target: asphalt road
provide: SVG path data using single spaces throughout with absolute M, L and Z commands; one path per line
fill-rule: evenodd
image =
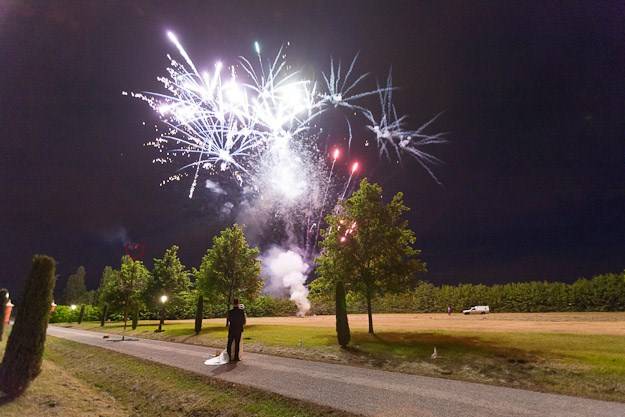
M 108 339 L 103 339 L 103 333 L 49 326 L 48 334 L 86 344 L 96 346 L 239 384 L 244 384 L 290 397 L 308 401 L 358 414 L 373 416 L 419 416 L 462 417 L 466 416 L 493 417 L 539 416 L 586 417 L 625 417 L 625 404 L 601 401 L 464 382 L 347 366 L 250 353 L 244 353 L 242 362 L 214 367 L 204 366 L 204 360 L 215 354 L 215 349 L 201 346 L 142 339 L 120 342 L 120 335 L 113 335 Z

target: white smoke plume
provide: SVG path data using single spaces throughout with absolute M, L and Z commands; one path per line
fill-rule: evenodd
M 288 288 L 290 299 L 296 303 L 298 310 L 297 316 L 304 316 L 310 310 L 311 306 L 308 298 L 308 290 L 305 286 L 306 276 L 309 266 L 305 263 L 300 255 L 293 251 L 273 246 L 261 257 L 263 274 L 266 280 L 265 291 L 272 293 L 281 292 Z
M 226 195 L 227 193 L 221 186 L 220 184 L 209 179 L 207 179 L 205 183 L 205 187 L 210 190 L 216 194 L 221 195 L 221 194 Z

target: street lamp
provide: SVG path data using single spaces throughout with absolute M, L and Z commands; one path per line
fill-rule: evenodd
M 162 327 L 164 323 L 165 315 L 165 304 L 168 300 L 168 296 L 164 294 L 160 297 L 161 306 L 160 313 L 159 327 L 158 325 L 157 333 L 158 332 L 163 332 Z
M 72 304 L 70 307 L 71 310 L 76 310 L 77 306 L 78 305 Z

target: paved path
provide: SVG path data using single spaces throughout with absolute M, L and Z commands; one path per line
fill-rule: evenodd
M 215 348 L 143 339 L 119 342 L 119 335 L 111 335 L 111 339 L 103 339 L 103 333 L 50 326 L 48 331 L 50 335 L 108 349 L 235 383 L 248 385 L 289 397 L 308 401 L 358 414 L 374 416 L 412 416 L 461 417 L 465 416 L 488 417 L 545 416 L 578 417 L 625 417 L 625 404 L 601 401 L 500 387 L 333 364 L 277 357 L 268 355 L 245 353 L 242 363 L 213 367 L 203 366 L 203 361 L 215 353 Z

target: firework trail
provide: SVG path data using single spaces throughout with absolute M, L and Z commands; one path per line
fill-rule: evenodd
M 339 200 L 343 200 L 345 197 L 348 189 L 350 185 L 355 172 L 358 170 L 359 164 L 358 162 L 353 162 L 352 166 L 348 180 L 346 184 L 343 192 Z
M 333 173 L 336 162 L 340 155 L 340 150 L 337 146 L 332 153 L 332 162 L 326 185 L 324 191 L 318 217 L 316 224 L 314 224 L 315 228 L 315 235 L 314 242 L 312 248 L 308 248 L 307 252 L 310 257 L 312 249 L 316 248 L 320 232 L 320 225 L 323 218 L 323 214 L 326 202 L 329 189 L 331 184 L 332 178 Z

